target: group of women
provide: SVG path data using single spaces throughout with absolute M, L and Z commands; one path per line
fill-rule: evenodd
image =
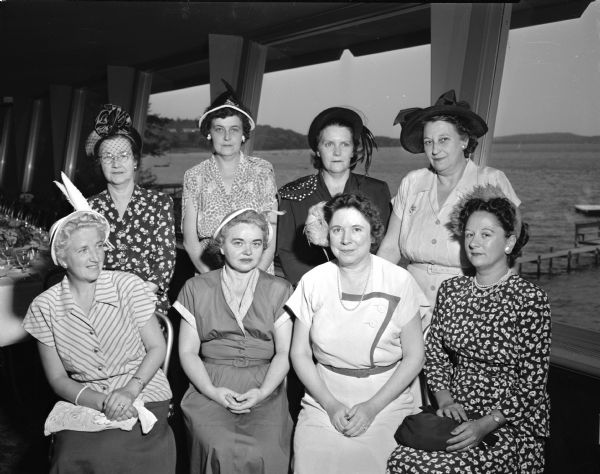
M 183 244 L 198 273 L 184 285 L 173 306 L 182 317 L 179 335 L 180 362 L 191 384 L 180 402 L 187 431 L 191 473 L 302 473 L 543 472 L 543 442 L 548 433 L 548 399 L 546 391 L 550 336 L 550 313 L 546 293 L 511 270 L 527 238 L 527 225 L 520 220 L 519 201 L 504 173 L 469 160 L 479 137 L 488 131 L 485 122 L 450 91 L 429 108 L 401 110 L 396 120 L 402 125 L 401 144 L 412 153 L 425 153 L 431 166 L 407 174 L 392 201 L 387 183 L 354 172 L 359 163 L 368 171 L 376 143 L 358 113 L 337 106 L 320 112 L 309 127 L 308 139 L 316 172 L 277 189 L 271 164 L 241 151 L 256 123 L 229 88 L 206 110 L 198 125 L 212 145 L 213 155 L 185 173 L 182 208 Z M 76 409 L 82 406 L 104 415 L 102 431 L 65 429 L 54 432 L 52 472 L 112 472 L 174 472 L 175 445 L 166 419 L 171 392 L 160 366 L 166 348 L 154 312 L 168 309 L 166 294 L 174 263 L 174 225 L 172 202 L 166 195 L 136 187 L 134 178 L 142 143 L 125 110 L 107 105 L 97 117 L 89 148 L 107 179 L 107 190 L 89 200 L 70 198 L 77 210 L 52 226 L 52 259 L 66 269 L 66 278 L 34 300 L 23 327 L 37 339 L 46 374 L 57 395 Z M 396 444 L 393 434 L 406 416 L 418 413 L 420 402 L 410 387 L 423 368 L 439 416 L 460 421 L 443 451 L 430 452 Z M 297 422 L 292 421 L 285 388 L 290 361 L 305 389 Z M 142 418 L 148 409 L 158 421 L 148 432 L 137 424 L 128 430 L 116 429 L 126 420 Z M 272 275 L 274 253 L 278 253 L 286 279 Z M 480 441 L 492 431 L 498 440 L 492 447 Z M 406 270 L 397 264 L 402 258 L 409 262 Z M 67 181 L 66 193 L 76 192 Z

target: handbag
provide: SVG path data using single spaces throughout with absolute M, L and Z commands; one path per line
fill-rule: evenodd
M 427 451 L 445 451 L 447 447 L 447 440 L 454 436 L 450 432 L 462 423 L 451 418 L 438 416 L 435 409 L 431 406 L 421 407 L 422 412 L 417 414 L 407 416 L 395 432 L 394 437 L 398 444 L 417 449 Z M 489 433 L 484 438 L 481 443 L 484 447 L 493 446 L 498 439 L 495 434 Z M 472 416 L 468 414 L 469 418 L 477 418 L 477 416 Z

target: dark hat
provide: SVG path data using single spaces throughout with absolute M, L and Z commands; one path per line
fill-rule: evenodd
M 471 134 L 478 138 L 484 135 L 488 130 L 487 124 L 479 115 L 472 111 L 469 104 L 465 101 L 456 101 L 455 90 L 450 90 L 439 97 L 435 104 L 426 108 L 410 108 L 400 110 L 394 121 L 394 125 L 399 123 L 402 128 L 400 138 L 401 145 L 407 150 L 412 153 L 424 153 L 423 136 L 424 123 L 429 118 L 441 115 L 446 115 L 456 117 L 461 121 Z
M 200 129 L 202 126 L 202 122 L 206 119 L 208 115 L 217 110 L 225 108 L 229 108 L 241 113 L 248 118 L 250 125 L 250 130 L 255 129 L 255 123 L 250 113 L 241 103 L 231 85 L 223 79 L 221 79 L 227 89 L 215 99 L 212 104 L 208 107 L 200 118 L 198 122 Z
M 142 146 L 142 140 L 140 134 L 132 125 L 132 120 L 128 112 L 116 105 L 106 103 L 95 118 L 94 129 L 88 137 L 85 145 L 87 156 L 95 156 L 101 143 L 106 139 L 118 136 L 122 136 L 128 139 L 137 149 L 141 154 Z
M 365 160 L 365 170 L 368 170 L 370 164 L 373 147 L 377 148 L 375 138 L 370 130 L 364 124 L 359 114 L 350 109 L 342 107 L 331 107 L 320 112 L 314 119 L 309 127 L 308 136 L 308 142 L 311 149 L 316 152 L 318 145 L 319 135 L 324 126 L 338 121 L 349 124 L 352 129 L 354 137 L 358 138 L 362 146 L 364 153 L 363 158 L 357 161 Z

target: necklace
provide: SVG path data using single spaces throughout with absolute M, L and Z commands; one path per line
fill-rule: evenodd
M 337 279 L 338 287 L 338 292 L 339 300 L 343 308 L 348 311 L 353 311 L 357 309 L 363 301 L 366 291 L 370 277 L 372 268 L 372 259 L 373 258 L 369 257 L 370 259 L 369 272 L 366 279 L 362 292 L 360 299 L 354 307 L 350 308 L 345 305 L 342 298 L 343 292 L 342 294 L 341 281 L 340 272 L 338 267 Z
M 513 272 L 509 269 L 500 279 L 493 283 L 489 284 L 481 284 L 477 282 L 476 276 L 472 276 L 471 287 L 471 291 L 474 296 L 479 297 L 486 297 L 495 291 L 505 282 L 509 279 Z

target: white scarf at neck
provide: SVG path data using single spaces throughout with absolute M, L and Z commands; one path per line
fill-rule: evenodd
M 259 270 L 256 268 L 250 271 L 245 290 L 240 298 L 237 297 L 234 289 L 237 282 L 232 275 L 233 270 L 226 265 L 222 268 L 221 275 L 221 285 L 226 302 L 233 313 L 237 323 L 245 336 L 245 330 L 243 324 L 243 320 L 249 309 L 253 301 L 254 293 L 259 277 Z

